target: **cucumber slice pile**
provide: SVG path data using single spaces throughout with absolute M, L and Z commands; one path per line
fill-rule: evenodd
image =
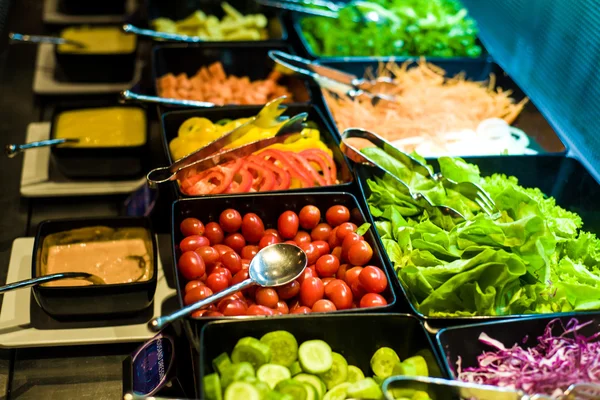
M 299 345 L 297 339 L 289 332 L 280 330 L 267 333 L 259 339 L 252 337 L 241 338 L 235 346 L 230 356 L 226 352 L 219 355 L 211 362 L 214 372 L 203 377 L 204 399 L 209 400 L 344 400 L 348 399 L 379 400 L 385 399 L 380 385 L 386 378 L 397 375 L 416 376 L 427 376 L 429 372 L 426 359 L 419 355 L 402 360 L 392 348 L 382 347 L 375 352 L 370 361 L 373 377 L 365 377 L 364 371 L 354 365 L 350 365 L 342 354 L 333 352 L 329 344 L 322 340 L 308 340 Z M 432 400 L 426 392 L 413 389 L 391 389 L 389 393 L 397 400 Z

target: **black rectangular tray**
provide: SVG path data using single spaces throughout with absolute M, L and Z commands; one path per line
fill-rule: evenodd
M 218 355 L 223 352 L 230 354 L 239 339 L 250 336 L 260 339 L 262 335 L 275 330 L 287 330 L 295 336 L 299 344 L 307 340 L 318 339 L 326 341 L 334 351 L 343 355 L 350 365 L 354 365 L 361 369 L 367 376 L 371 376 L 370 358 L 380 347 L 390 347 L 397 352 L 401 361 L 418 353 L 427 360 L 430 375 L 436 377 L 445 377 L 444 372 L 439 369 L 440 360 L 429 336 L 417 318 L 404 314 L 368 314 L 356 315 L 332 315 L 332 314 L 296 317 L 266 318 L 258 320 L 213 322 L 204 326 L 201 333 L 200 345 L 203 350 L 200 355 L 199 383 L 205 375 L 213 372 L 211 362 Z
M 226 209 L 233 208 L 239 211 L 243 215 L 248 212 L 253 212 L 260 216 L 265 225 L 265 229 L 276 227 L 277 219 L 282 212 L 288 210 L 293 210 L 297 212 L 304 206 L 309 204 L 317 206 L 323 213 L 332 205 L 344 205 L 351 210 L 358 208 L 363 220 L 354 222 L 358 225 L 367 220 L 364 212 L 354 196 L 348 193 L 341 192 L 337 193 L 286 193 L 256 194 L 252 196 L 238 196 L 232 195 L 178 200 L 173 203 L 172 218 L 172 250 L 179 304 L 183 307 L 185 280 L 179 273 L 177 266 L 177 261 L 180 255 L 178 245 L 183 238 L 179 227 L 184 218 L 193 217 L 197 218 L 205 224 L 212 221 L 218 221 L 220 213 Z M 380 248 L 377 243 L 375 237 L 376 232 L 372 228 L 363 236 L 373 249 L 373 256 L 370 264 L 381 268 L 386 274 L 389 283 L 388 287 L 382 294 L 388 302 L 387 306 L 375 309 L 355 309 L 340 311 L 335 313 L 349 313 L 390 312 L 395 308 L 397 300 L 396 294 L 392 289 L 391 283 L 396 279 L 391 279 L 390 272 L 382 261 Z M 188 318 L 195 336 L 199 335 L 199 329 L 205 322 L 219 318 L 201 317 L 196 319 Z M 247 317 L 224 317 L 222 319 L 243 318 Z
M 517 177 L 521 186 L 526 187 L 537 187 L 544 193 L 555 198 L 557 205 L 580 215 L 584 223 L 583 229 L 600 235 L 600 209 L 597 202 L 600 197 L 600 186 L 580 162 L 572 158 L 556 155 L 539 155 L 537 156 L 493 156 L 464 158 L 467 162 L 475 164 L 479 167 L 482 176 L 486 176 L 496 173 L 500 173 Z M 394 290 L 402 293 L 409 301 L 411 313 L 426 321 L 433 332 L 440 328 L 460 324 L 465 324 L 490 320 L 522 318 L 529 315 L 491 316 L 484 316 L 453 318 L 431 317 L 424 315 L 415 307 L 410 291 L 402 286 L 394 271 Z M 362 206 L 368 209 L 367 200 L 371 193 L 367 181 L 370 177 L 384 175 L 381 170 L 372 166 L 356 165 L 355 170 L 357 182 L 364 196 L 361 200 Z M 383 259 L 388 266 L 388 270 L 393 271 L 393 264 L 385 251 L 379 234 L 375 232 L 377 243 L 383 254 Z M 434 160 L 428 160 L 429 164 L 433 166 L 435 171 L 439 171 L 439 164 Z M 545 316 L 563 316 L 563 312 Z M 374 217 L 369 213 L 370 222 L 374 224 Z
M 247 76 L 252 80 L 265 79 L 273 69 L 275 64 L 268 56 L 268 50 L 279 50 L 290 53 L 294 53 L 292 47 L 284 44 L 272 44 L 260 42 L 249 45 L 243 43 L 233 42 L 225 44 L 219 43 L 206 42 L 201 44 L 175 44 L 154 46 L 152 53 L 152 73 L 153 85 L 157 94 L 156 82 L 158 78 L 168 73 L 178 74 L 185 73 L 189 76 L 193 75 L 202 67 L 218 61 L 222 63 L 227 75 Z M 282 83 L 289 88 L 294 97 L 293 102 L 301 104 L 309 104 L 311 97 L 308 85 L 305 80 L 290 76 L 282 77 Z M 170 106 L 159 106 L 159 112 L 170 109 L 182 108 Z
M 462 368 L 477 366 L 477 357 L 485 351 L 490 351 L 490 347 L 485 345 L 478 340 L 479 335 L 483 332 L 487 333 L 491 338 L 496 339 L 503 343 L 507 348 L 515 344 L 525 347 L 532 347 L 538 344 L 537 338 L 542 335 L 547 324 L 558 316 L 548 316 L 544 315 L 515 320 L 491 322 L 444 329 L 437 333 L 436 340 L 441 356 L 444 372 L 448 377 L 456 379 L 456 361 L 460 355 L 462 362 Z M 591 336 L 600 330 L 600 313 L 585 314 L 575 313 L 564 313 L 558 317 L 565 326 L 571 318 L 576 318 L 581 323 L 592 321 L 594 322 L 578 331 L 582 335 Z M 527 340 L 523 344 L 523 339 L 527 336 Z
M 558 136 L 557 131 L 538 110 L 530 99 L 520 114 L 512 125 L 524 131 L 532 141 L 532 148 L 541 153 L 565 153 L 567 149 Z M 516 83 L 503 71 L 501 67 L 489 60 L 484 64 L 480 65 L 472 62 L 453 61 L 448 59 L 428 59 L 426 60 L 444 69 L 448 77 L 454 76 L 460 73 L 464 73 L 467 79 L 475 81 L 488 81 L 491 73 L 496 77 L 496 87 L 512 91 L 512 97 L 517 103 L 527 96 Z M 351 59 L 322 59 L 317 61 L 319 64 L 353 74 L 362 78 L 368 69 L 376 71 L 379 65 L 391 62 L 401 63 L 404 61 L 392 58 L 353 58 Z M 330 109 L 321 90 L 319 98 L 314 94 L 315 101 L 322 102 L 326 114 L 338 133 L 341 134 L 338 129 Z M 378 127 L 363 127 L 376 133 Z
M 307 189 L 292 189 L 293 192 L 304 191 L 343 190 L 348 191 L 353 184 L 353 175 L 346 159 L 339 147 L 339 137 L 334 133 L 320 110 L 313 105 L 286 104 L 287 110 L 283 115 L 292 116 L 304 112 L 308 112 L 309 116 L 307 120 L 316 123 L 321 134 L 321 139 L 333 152 L 333 157 L 338 170 L 338 178 L 341 183 L 337 185 Z M 226 118 L 231 119 L 246 118 L 257 115 L 262 107 L 258 106 L 226 106 L 209 109 L 184 110 L 168 112 L 162 115 L 162 135 L 165 152 L 169 163 L 173 162 L 169 149 L 169 142 L 177 136 L 178 130 L 185 120 L 194 117 L 203 117 L 215 122 Z M 179 197 L 202 197 L 187 195 L 181 192 L 179 185 L 176 181 L 174 185 Z M 240 195 L 252 195 L 255 193 L 240 193 Z
M 175 21 L 185 19 L 197 10 L 201 11 L 208 15 L 213 15 L 221 19 L 225 14 L 221 6 L 222 0 L 148 0 L 148 20 L 152 21 L 158 18 L 168 18 Z M 253 0 L 236 0 L 229 3 L 244 15 L 251 14 L 264 14 L 268 21 L 267 29 L 269 34 L 269 38 L 265 40 L 255 41 L 237 41 L 246 45 L 269 42 L 280 43 L 287 40 L 288 36 L 288 32 L 279 12 L 275 8 L 261 6 Z M 228 44 L 233 41 L 215 41 L 214 43 Z

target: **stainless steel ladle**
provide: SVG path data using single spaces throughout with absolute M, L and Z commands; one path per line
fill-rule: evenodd
M 106 284 L 102 278 L 89 273 L 79 272 L 66 272 L 60 273 L 46 275 L 35 278 L 14 282 L 0 287 L 0 293 L 2 293 L 17 289 L 43 284 L 52 281 L 64 279 L 79 279 L 86 280 L 95 285 L 102 285 Z

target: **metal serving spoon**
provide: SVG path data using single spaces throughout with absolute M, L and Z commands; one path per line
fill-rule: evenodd
M 58 45 L 63 44 L 70 44 L 80 48 L 88 47 L 84 43 L 68 39 L 50 36 L 35 35 L 31 35 L 18 33 L 9 33 L 9 39 L 11 43 L 22 43 L 33 44 L 46 43 Z
M 175 41 L 189 43 L 198 43 L 205 42 L 205 40 L 197 36 L 191 36 L 182 34 L 178 34 L 162 32 L 149 29 L 140 28 L 130 24 L 122 25 L 123 32 L 137 35 L 138 36 L 143 36 L 158 39 Z
M 135 93 L 129 90 L 120 92 L 120 101 L 124 103 L 133 102 L 159 104 L 174 106 L 189 107 L 208 108 L 217 106 L 213 103 L 193 100 L 187 100 L 163 97 L 146 95 Z
M 150 321 L 148 325 L 149 329 L 154 332 L 158 332 L 167 325 L 176 320 L 204 307 L 214 303 L 228 296 L 253 285 L 259 285 L 263 287 L 274 287 L 284 285 L 292 281 L 302 274 L 307 265 L 307 257 L 303 250 L 296 246 L 291 244 L 280 243 L 268 246 L 259 251 L 252 260 L 249 267 L 249 278 L 222 291 L 181 309 L 169 315 L 158 317 Z
M 59 273 L 41 276 L 40 277 L 24 280 L 11 283 L 0 287 L 0 293 L 7 292 L 13 290 L 32 286 L 36 286 L 47 282 L 64 279 L 79 279 L 86 280 L 95 285 L 102 285 L 106 284 L 102 278 L 89 273 L 79 272 L 67 272 L 63 273 Z
M 79 139 L 73 138 L 64 138 L 62 139 L 53 139 L 34 142 L 29 143 L 25 144 L 9 144 L 5 146 L 5 155 L 10 158 L 15 156 L 25 150 L 42 147 L 53 146 L 62 144 L 67 143 L 75 143 L 79 142 Z

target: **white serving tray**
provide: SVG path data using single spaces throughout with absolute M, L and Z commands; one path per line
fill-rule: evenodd
M 140 80 L 143 66 L 141 59 L 137 61 L 134 77 L 131 82 L 121 83 L 74 83 L 57 81 L 54 76 L 56 64 L 56 59 L 54 51 L 54 44 L 38 44 L 35 72 L 34 70 L 33 89 L 34 93 L 40 95 L 55 95 L 88 94 L 116 93 L 123 90 L 129 89 L 133 86 Z
M 83 181 L 72 181 L 56 182 L 51 180 L 49 170 L 51 152 L 48 146 L 35 149 L 31 149 L 24 152 L 23 164 L 20 187 L 20 192 L 23 197 L 49 197 L 72 196 L 99 195 L 126 194 L 134 191 L 145 183 L 145 177 L 137 180 L 119 181 L 93 181 L 89 182 Z M 51 126 L 50 122 L 30 123 L 27 130 L 26 143 L 49 139 Z
M 42 19 L 44 23 L 53 24 L 84 24 L 88 23 L 93 24 L 106 24 L 123 22 L 127 16 L 136 11 L 136 0 L 126 0 L 124 15 L 72 15 L 61 13 L 59 10 L 59 0 L 45 0 L 44 5 Z M 91 1 L 89 0 L 80 0 L 83 1 Z
M 156 334 L 149 331 L 146 322 L 128 325 L 112 326 L 82 327 L 83 323 L 61 322 L 54 320 L 45 327 L 35 326 L 40 324 L 32 323 L 31 308 L 37 308 L 40 313 L 46 316 L 32 298 L 31 288 L 24 288 L 5 293 L 0 312 L 0 348 L 44 347 L 134 342 L 141 342 L 151 338 Z M 31 278 L 32 255 L 34 242 L 34 238 L 18 238 L 13 243 L 7 278 L 8 283 Z M 175 295 L 176 291 L 168 286 L 159 256 L 157 252 L 158 265 L 157 286 L 154 301 L 154 316 L 160 316 L 163 301 Z

